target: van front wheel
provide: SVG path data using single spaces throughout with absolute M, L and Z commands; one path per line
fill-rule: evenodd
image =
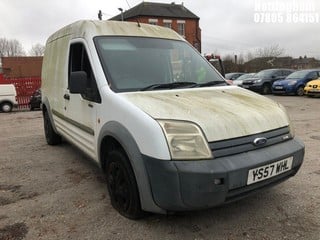
M 46 140 L 49 145 L 56 145 L 61 143 L 61 136 L 56 133 L 53 128 L 51 122 L 49 115 L 47 111 L 45 111 L 44 114 L 43 118 L 44 120 L 44 127 Z
M 143 212 L 141 209 L 140 200 L 137 186 L 133 171 L 125 153 L 121 150 L 115 149 L 110 152 L 107 156 L 106 172 L 107 180 L 107 184 L 112 206 L 122 215 L 128 218 L 133 219 L 137 219 L 143 217 Z

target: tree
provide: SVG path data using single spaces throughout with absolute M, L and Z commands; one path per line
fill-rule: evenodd
M 18 40 L 14 39 L 9 40 L 5 38 L 0 38 L 0 57 L 7 56 L 7 57 L 18 56 L 24 56 L 25 54 L 22 45 Z
M 227 54 L 223 57 L 223 61 L 228 61 L 232 62 L 234 59 L 234 58 L 231 54 Z
M 255 58 L 254 54 L 250 51 L 249 50 L 246 54 L 245 60 L 246 58 L 246 62 L 250 61 Z
M 45 46 L 39 43 L 38 43 L 34 45 L 33 45 L 30 51 L 29 50 L 29 55 L 32 56 L 42 56 L 44 55 L 45 47 Z
M 237 64 L 241 64 L 239 65 L 244 64 L 245 60 L 244 55 L 243 57 L 243 53 L 241 53 L 238 55 L 238 59 Z
M 285 53 L 285 49 L 280 47 L 279 44 L 276 44 L 272 45 L 256 49 L 255 52 L 255 56 L 258 57 L 278 57 L 284 54 Z

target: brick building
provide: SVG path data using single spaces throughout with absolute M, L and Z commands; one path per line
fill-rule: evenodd
M 43 57 L 3 57 L 1 58 L 2 64 L 2 72 L 5 78 L 15 78 L 34 77 L 41 77 L 42 61 Z
M 189 10 L 182 4 L 175 4 L 174 2 L 170 4 L 158 3 L 147 2 L 143 2 L 126 11 L 122 12 L 118 15 L 109 20 L 126 21 L 130 21 L 134 22 L 138 21 L 141 23 L 147 23 L 171 28 L 177 32 L 181 35 L 201 53 L 201 30 L 199 26 L 199 20 L 201 19 Z

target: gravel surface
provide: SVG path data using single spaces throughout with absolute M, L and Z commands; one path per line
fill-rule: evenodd
M 203 211 L 181 213 L 170 216 L 151 214 L 139 221 L 129 220 L 121 216 L 112 208 L 103 175 L 98 166 L 72 146 L 65 142 L 61 145 L 52 147 L 47 145 L 44 136 L 41 112 L 14 112 L 7 114 L 0 112 L 0 240 L 25 239 L 129 239 L 137 240 L 144 239 L 198 239 L 226 239 L 230 240 L 245 239 L 273 240 L 278 239 L 297 239 L 320 240 L 320 149 L 320 98 L 314 98 L 287 96 L 269 96 L 273 99 L 283 104 L 287 109 L 295 128 L 296 135 L 302 139 L 306 146 L 306 153 L 304 163 L 297 175 L 285 182 L 261 193 L 230 204 Z

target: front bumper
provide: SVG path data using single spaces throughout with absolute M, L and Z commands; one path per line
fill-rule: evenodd
M 305 95 L 316 96 L 320 96 L 320 89 L 316 89 L 316 90 L 311 88 L 309 89 L 305 89 L 304 92 Z
M 202 209 L 208 208 L 238 199 L 264 188 L 272 186 L 296 174 L 302 164 L 304 155 L 304 144 L 296 138 L 285 142 L 247 152 L 242 153 L 210 160 L 192 161 L 164 161 L 144 156 L 144 162 L 147 170 L 154 201 L 160 208 L 170 211 L 178 211 Z M 247 185 L 247 178 L 249 169 L 256 168 L 288 157 L 293 156 L 292 170 L 266 180 L 251 185 Z
M 272 87 L 272 92 L 275 94 L 295 94 L 296 90 L 293 86 L 282 86 L 281 88 L 277 87 L 279 88 L 275 87 Z
M 250 84 L 252 85 L 246 84 L 242 84 L 242 87 L 246 89 L 248 89 L 252 91 L 259 92 L 261 92 L 262 88 L 262 85 L 260 84 Z

